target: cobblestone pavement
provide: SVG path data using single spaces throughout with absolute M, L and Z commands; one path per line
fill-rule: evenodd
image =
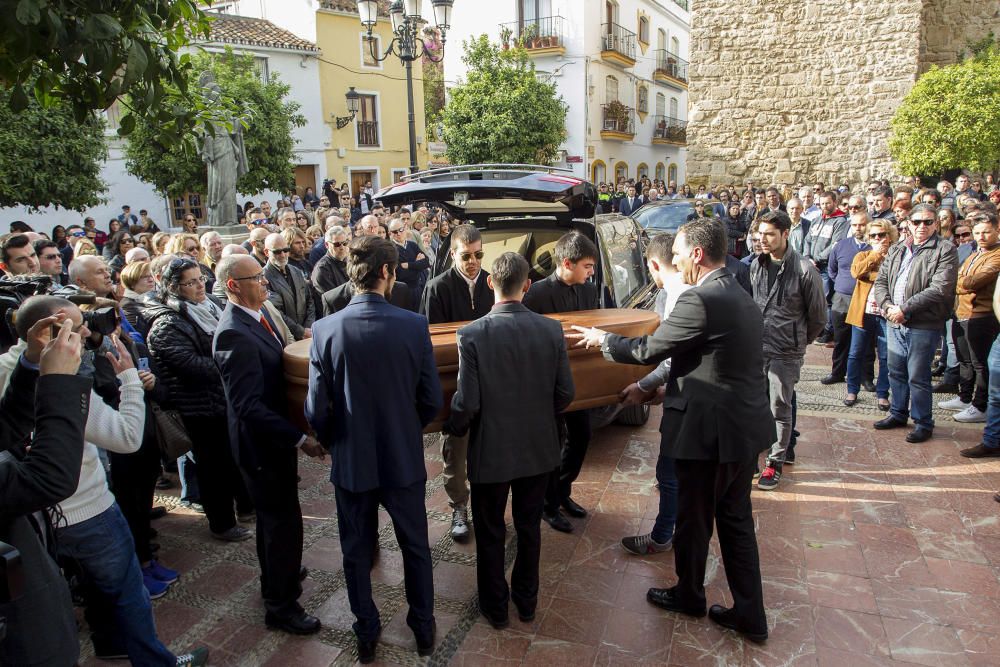
M 845 385 L 821 386 L 830 351 L 812 346 L 799 388 L 799 457 L 776 492 L 753 494 L 771 638 L 764 646 L 750 644 L 704 620 L 681 619 L 647 604 L 644 591 L 674 582 L 672 553 L 641 558 L 628 556 L 619 546 L 621 536 L 650 530 L 658 506 L 653 474 L 658 450 L 659 409 L 642 428 L 610 427 L 597 431 L 573 497 L 592 512 L 567 536 L 543 526 L 542 581 L 538 615 L 532 624 L 519 623 L 514 613 L 510 630 L 495 632 L 476 613 L 474 546 L 452 544 L 448 532 L 450 514 L 440 478 L 441 462 L 435 438 L 427 438 L 428 516 L 435 569 L 439 647 L 429 659 L 419 658 L 405 620 L 401 557 L 386 516 L 382 515 L 382 555 L 372 575 L 384 626 L 378 656 L 380 665 L 680 665 L 949 665 L 1000 665 L 1000 507 L 991 497 L 1000 487 L 1000 460 L 961 459 L 957 450 L 980 441 L 981 427 L 957 424 L 940 413 L 934 439 L 918 446 L 904 442 L 905 431 L 874 432 L 869 425 L 881 416 L 870 393 L 851 409 L 841 405 Z M 171 511 L 157 523 L 163 563 L 182 572 L 182 579 L 154 605 L 160 637 L 176 652 L 201 644 L 212 647 L 212 665 L 349 665 L 356 661 L 331 489 L 325 466 L 303 461 L 300 486 L 306 529 L 304 564 L 311 568 L 301 601 L 323 621 L 325 630 L 311 638 L 290 637 L 264 628 L 253 542 L 227 546 L 210 539 L 204 518 L 177 506 L 175 496 L 159 498 Z M 710 602 L 731 603 L 714 540 L 707 580 Z M 93 658 L 85 630 L 81 633 L 82 665 L 105 665 Z

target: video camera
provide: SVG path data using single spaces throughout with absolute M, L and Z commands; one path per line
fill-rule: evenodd
M 0 327 L 0 353 L 5 352 L 18 340 L 14 324 L 14 315 L 22 303 L 31 296 L 40 295 L 50 295 L 65 298 L 76 305 L 91 304 L 95 303 L 96 297 L 93 293 L 82 290 L 75 286 L 61 286 L 54 284 L 50 276 L 33 275 L 29 276 L 0 277 L 0 317 L 3 323 Z M 106 335 L 114 331 L 114 327 L 107 331 L 107 326 L 110 316 L 103 311 L 114 310 L 117 317 L 117 309 L 105 308 L 83 314 L 89 329 Z

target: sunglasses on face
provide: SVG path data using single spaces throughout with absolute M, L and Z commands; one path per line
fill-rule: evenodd
M 474 257 L 475 259 L 480 260 L 484 257 L 484 252 L 480 250 L 473 253 L 463 253 L 459 255 L 459 259 L 464 262 L 468 262 Z
M 345 247 L 349 245 L 349 243 L 345 241 L 341 241 L 343 242 L 331 242 L 331 245 L 335 248 Z
M 276 248 L 270 250 L 271 255 L 272 254 L 278 254 L 278 255 L 287 253 L 291 252 L 289 248 Z
M 966 232 L 962 233 L 956 233 L 955 236 L 957 238 L 968 238 L 972 237 L 972 233 L 970 232 Z
M 403 233 L 403 230 L 401 229 L 397 229 L 395 230 L 390 230 L 390 233 L 396 235 L 394 234 L 399 234 Z
M 935 224 L 936 220 L 934 219 L 910 219 L 910 223 L 914 225 L 921 226 L 931 226 Z
M 859 210 L 863 207 L 856 205 L 850 205 L 846 208 L 848 208 L 848 210 Z
M 878 240 L 886 238 L 889 235 L 885 232 L 876 232 L 874 233 L 870 233 L 869 236 L 870 239 L 878 239 Z

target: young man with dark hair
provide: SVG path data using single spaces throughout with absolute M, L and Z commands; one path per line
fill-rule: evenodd
M 35 250 L 28 235 L 21 233 L 15 233 L 0 237 L 0 269 L 11 276 L 26 275 L 37 273 L 39 269 L 39 264 Z
M 556 417 L 573 399 L 574 387 L 561 324 L 530 311 L 520 302 L 530 285 L 527 260 L 509 251 L 495 260 L 489 281 L 496 303 L 489 314 L 458 330 L 459 371 L 458 384 L 444 432 L 467 437 L 472 510 L 477 532 L 477 579 L 480 611 L 496 630 L 508 626 L 508 600 L 512 598 L 521 621 L 529 622 L 535 618 L 539 585 L 540 521 L 548 482 L 560 458 Z M 509 493 L 512 497 L 513 522 L 517 535 L 517 552 L 509 589 L 505 577 L 505 513 Z
M 37 241 L 33 244 L 39 266 L 39 271 L 44 274 L 50 276 L 56 284 L 65 284 L 68 280 L 63 263 L 62 255 L 59 250 L 58 245 L 53 241 L 46 239 L 42 239 Z
M 562 236 L 556 243 L 555 252 L 557 266 L 549 277 L 532 285 L 523 299 L 523 306 L 539 314 L 559 313 L 600 308 L 600 295 L 596 284 L 590 280 L 596 268 L 598 252 L 593 242 L 580 232 L 574 231 Z M 553 474 L 546 496 L 542 518 L 554 529 L 563 532 L 572 532 L 574 526 L 559 512 L 562 506 L 570 516 L 581 518 L 586 516 L 587 510 L 571 499 L 572 484 L 579 475 L 591 437 L 590 410 L 579 410 L 563 415 L 567 436 L 563 445 L 561 463 Z

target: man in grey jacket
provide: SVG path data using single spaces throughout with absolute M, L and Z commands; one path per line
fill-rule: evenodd
M 778 486 L 792 433 L 792 403 L 795 386 L 799 379 L 807 345 L 819 334 L 827 320 L 827 305 L 819 273 L 813 263 L 801 257 L 789 244 L 790 219 L 784 212 L 772 211 L 762 217 L 759 225 L 762 253 L 751 265 L 751 280 L 754 300 L 761 309 L 764 321 L 763 342 L 763 363 L 768 382 L 770 405 L 777 427 L 777 438 L 772 447 L 757 485 L 763 490 L 772 490 Z
M 825 343 L 832 341 L 832 306 L 833 284 L 827 273 L 828 257 L 834 245 L 848 235 L 849 227 L 847 215 L 837 207 L 838 197 L 836 193 L 827 191 L 820 194 L 819 202 L 822 213 L 820 218 L 811 224 L 805 242 L 803 255 L 811 261 L 818 271 L 821 279 L 823 292 L 827 303 L 827 319 L 820 338 L 818 342 Z
M 892 247 L 881 266 L 873 288 L 874 298 L 887 320 L 888 360 L 890 387 L 890 415 L 874 424 L 875 429 L 883 430 L 906 426 L 908 417 L 912 415 L 915 426 L 906 436 L 907 441 L 913 443 L 924 442 L 932 436 L 934 424 L 932 412 L 931 365 L 944 323 L 949 318 L 954 303 L 958 264 L 956 247 L 938 234 L 935 208 L 920 203 L 912 209 L 909 220 L 912 237 Z

